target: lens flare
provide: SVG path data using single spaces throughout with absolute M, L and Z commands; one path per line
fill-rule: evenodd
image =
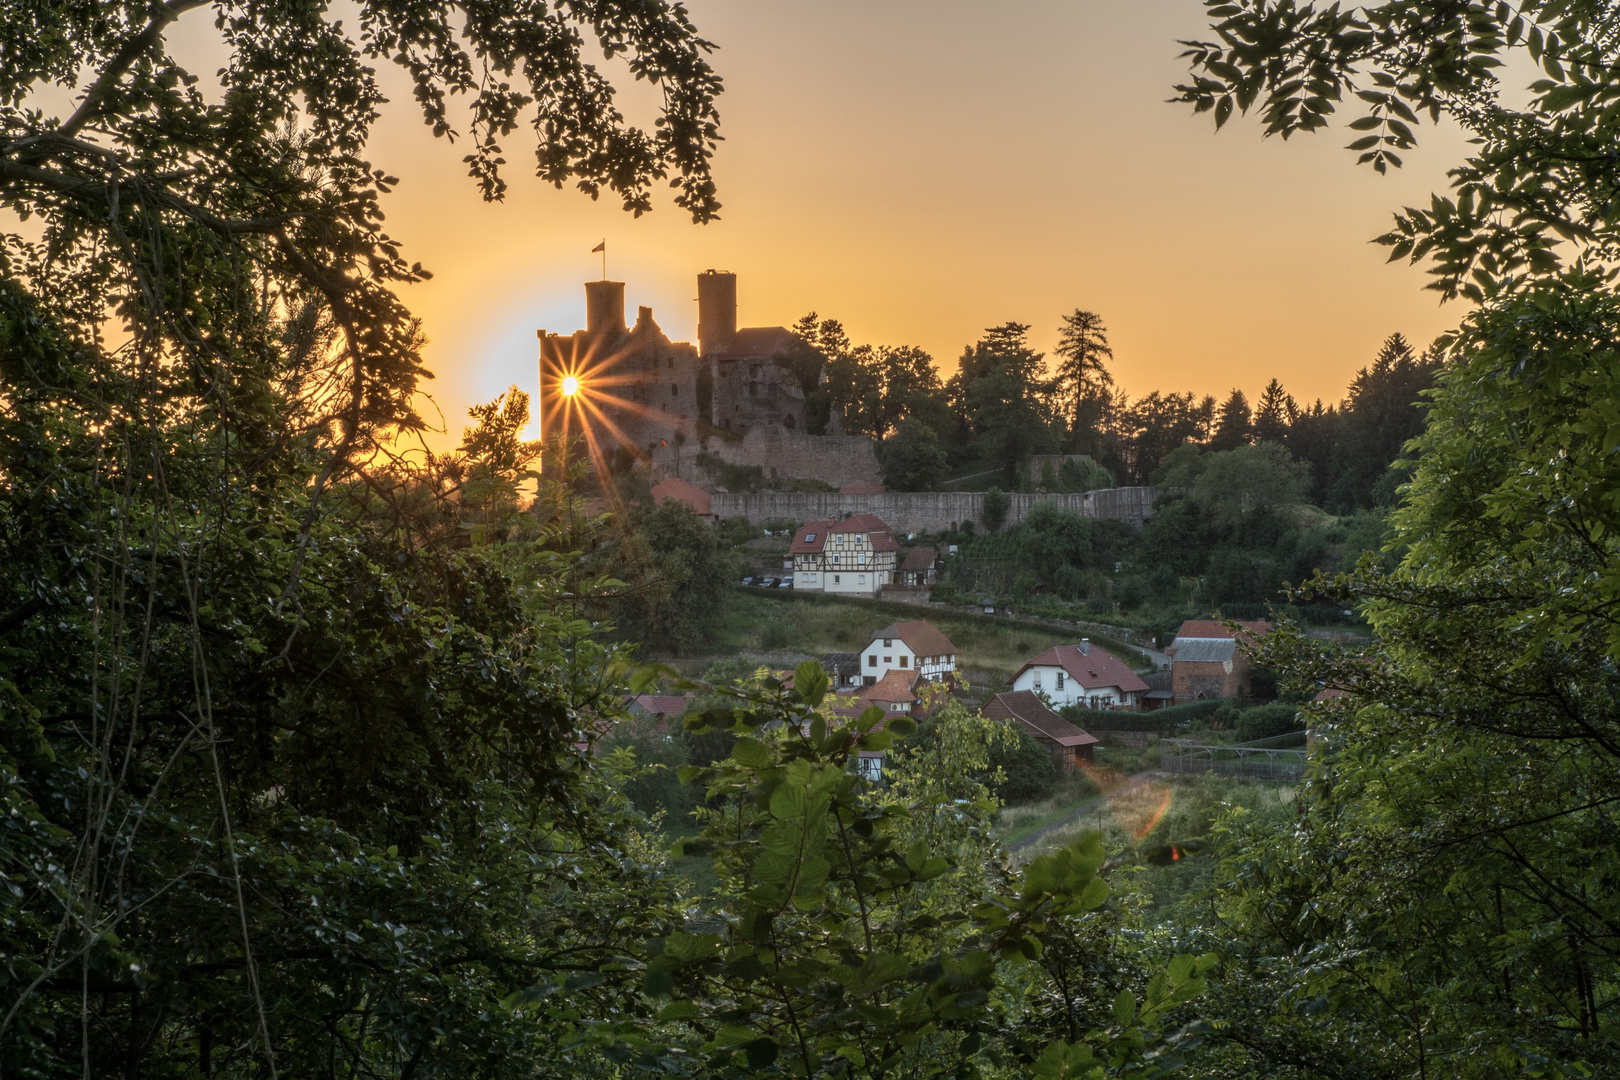
M 566 397 L 573 397 L 580 391 L 580 380 L 575 376 L 569 375 L 564 377 L 561 383 L 561 393 Z

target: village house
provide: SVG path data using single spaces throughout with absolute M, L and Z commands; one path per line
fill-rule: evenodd
M 896 571 L 899 546 L 892 529 L 874 514 L 853 514 L 841 521 L 814 521 L 801 526 L 795 533 L 790 549 L 795 589 L 874 596 L 883 586 L 892 582 Z
M 1123 661 L 1083 638 L 1077 646 L 1060 645 L 1048 650 L 1026 663 L 1014 677 L 1012 684 L 1014 691 L 1028 691 L 1045 697 L 1058 706 L 1073 704 L 1088 708 L 1137 710 L 1149 686 Z
M 1099 740 L 1054 712 L 1032 691 L 1014 691 L 994 694 L 981 709 L 981 714 L 988 718 L 1017 723 L 1026 733 L 1046 747 L 1061 770 L 1070 771 L 1082 764 L 1091 764 L 1094 760 L 1094 749 Z
M 937 557 L 937 549 L 930 547 L 917 547 L 910 550 L 900 564 L 897 575 L 896 584 L 908 587 L 925 587 L 935 584 Z
M 1271 631 L 1271 624 L 1265 620 L 1236 623 L 1238 630 L 1229 629 L 1223 622 L 1214 620 L 1189 620 L 1183 623 L 1175 639 L 1164 651 L 1171 659 L 1171 686 L 1174 703 L 1179 705 L 1199 700 L 1249 697 L 1251 689 L 1251 661 L 1247 646 Z
M 829 703 L 833 714 L 851 722 L 869 708 L 874 706 L 882 710 L 886 718 L 899 715 L 914 716 L 921 712 L 923 701 L 918 692 L 920 679 L 913 673 L 904 673 L 896 670 L 881 679 L 853 690 L 836 692 Z M 858 752 L 857 769 L 864 778 L 875 780 L 881 777 L 885 755 L 883 750 L 863 750 Z M 875 729 L 883 727 L 881 720 Z
M 930 682 L 940 682 L 956 671 L 956 646 L 940 631 L 927 621 L 915 620 L 893 623 L 875 633 L 863 653 L 862 678 L 869 685 L 885 677 L 892 671 L 917 675 Z
M 657 730 L 663 732 L 669 730 L 670 722 L 680 718 L 687 710 L 690 703 L 687 697 L 679 695 L 642 694 L 631 698 L 626 705 L 626 713 L 634 719 L 650 718 L 655 721 Z

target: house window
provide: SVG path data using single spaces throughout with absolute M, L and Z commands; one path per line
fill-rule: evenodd
M 1038 670 L 1036 670 L 1033 675 L 1033 687 L 1038 690 L 1042 688 L 1042 673 Z
M 877 665 L 877 656 L 873 654 L 868 656 L 868 666 L 875 668 Z
M 892 647 L 893 643 L 893 638 L 884 638 L 884 647 Z
M 1065 690 L 1066 675 L 1060 671 L 1055 675 L 1056 683 L 1056 689 L 1060 691 Z
M 899 658 L 898 666 L 903 669 L 908 668 L 908 657 L 901 655 Z
M 859 562 L 864 565 L 867 561 L 868 555 L 863 551 L 859 556 Z
M 833 579 L 835 583 L 841 583 L 841 575 L 835 574 Z
M 892 656 L 885 655 L 883 659 L 885 666 L 892 665 L 893 661 Z

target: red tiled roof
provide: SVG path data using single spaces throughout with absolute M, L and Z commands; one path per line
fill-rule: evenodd
M 856 696 L 862 703 L 862 708 L 866 705 L 881 702 L 914 702 L 918 699 L 913 691 L 913 679 L 906 673 L 896 670 L 891 670 L 875 683 L 860 690 Z
M 1096 744 L 1099 740 L 1054 712 L 1032 691 L 1014 691 L 993 695 L 981 710 L 981 715 L 995 719 L 1020 721 L 1036 738 L 1044 738 L 1065 747 L 1072 747 Z
M 927 621 L 915 620 L 895 623 L 873 633 L 873 639 L 886 638 L 900 638 L 917 656 L 937 656 L 954 655 L 959 651 L 943 633 Z
M 1115 687 L 1123 691 L 1147 691 L 1149 686 L 1123 662 L 1112 654 L 1094 645 L 1089 647 L 1089 653 L 1082 653 L 1078 646 L 1060 645 L 1048 650 L 1025 664 L 1014 677 L 1015 679 L 1029 668 L 1038 666 L 1061 667 L 1086 690 Z
M 832 520 L 820 520 L 807 523 L 799 527 L 790 546 L 790 554 L 821 552 L 824 548 L 828 533 L 833 525 Z
M 899 545 L 890 527 L 874 514 L 866 513 L 859 513 L 851 515 L 842 521 L 832 525 L 826 531 L 830 533 L 868 533 L 873 551 L 899 551 Z
M 632 702 L 654 716 L 670 718 L 681 716 L 687 709 L 689 702 L 683 695 L 665 695 L 643 694 L 634 698 Z
M 721 361 L 732 361 L 770 358 L 785 349 L 793 339 L 795 335 L 784 326 L 739 328 L 725 350 L 717 357 Z
M 1179 638 L 1232 639 L 1236 636 L 1221 620 L 1186 620 L 1175 635 Z M 1249 621 L 1234 620 L 1243 631 L 1255 636 L 1262 636 L 1268 633 L 1272 627 L 1267 619 Z
M 702 515 L 711 515 L 711 495 L 682 478 L 672 477 L 662 481 L 651 488 L 651 493 L 656 504 L 660 504 L 671 498 L 685 502 L 690 505 L 695 513 Z

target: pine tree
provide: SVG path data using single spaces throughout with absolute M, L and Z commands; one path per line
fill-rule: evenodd
M 1054 381 L 1054 385 L 1070 418 L 1072 427 L 1078 431 L 1084 419 L 1082 415 L 1085 403 L 1099 397 L 1104 388 L 1113 385 L 1113 379 L 1103 362 L 1114 357 L 1108 341 L 1106 329 L 1100 316 L 1077 308 L 1072 314 L 1063 316 L 1056 353 L 1060 359 Z
M 1255 442 L 1285 442 L 1291 426 L 1299 414 L 1299 408 L 1292 396 L 1286 393 L 1278 379 L 1272 378 L 1264 389 L 1255 414 L 1252 429 Z
M 1215 432 L 1209 443 L 1209 449 L 1216 451 L 1230 450 L 1249 443 L 1251 432 L 1251 412 L 1246 397 L 1240 389 L 1234 389 L 1226 401 L 1219 408 Z

